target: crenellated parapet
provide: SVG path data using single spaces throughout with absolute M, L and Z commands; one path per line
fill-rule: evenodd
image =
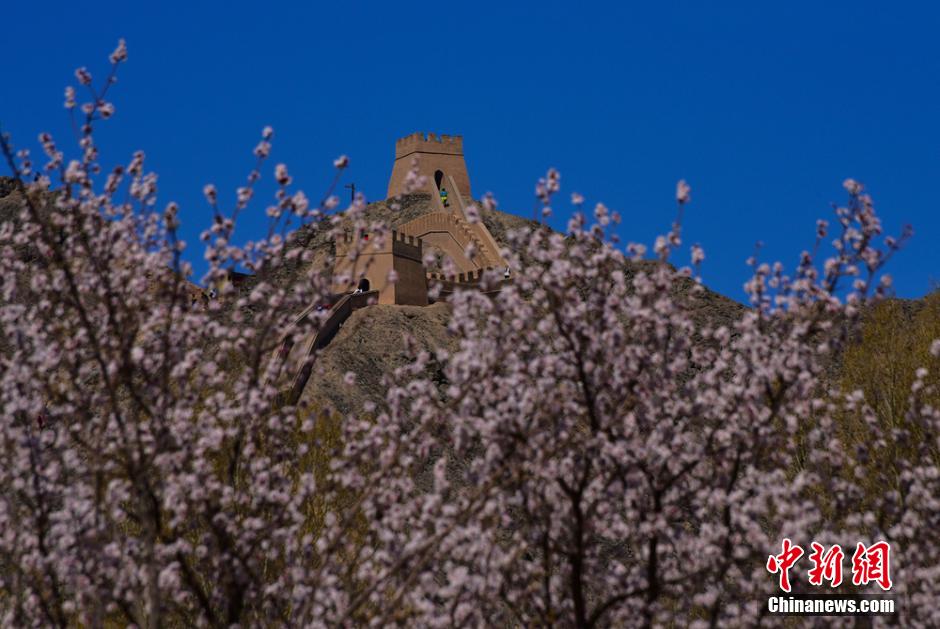
M 449 273 L 451 274 L 437 272 L 426 274 L 429 280 L 445 281 L 454 282 L 462 284 L 467 284 L 478 283 L 482 280 L 485 273 L 495 270 L 491 267 L 488 267 L 462 273 Z
M 457 291 L 463 289 L 472 289 L 477 290 L 490 297 L 494 297 L 499 294 L 504 285 L 512 281 L 505 275 L 500 279 L 483 284 L 482 281 L 485 273 L 501 272 L 501 269 L 487 268 L 464 273 L 428 273 L 428 282 L 429 288 L 433 288 L 437 299 L 445 298 Z
M 396 140 L 396 159 L 400 159 L 417 152 L 430 153 L 437 153 L 463 156 L 463 138 L 459 135 L 436 134 L 425 132 L 416 132 Z
M 420 260 L 422 255 L 423 243 L 420 237 L 396 230 L 384 233 L 361 232 L 356 235 L 349 230 L 344 230 L 342 236 L 336 240 L 336 257 L 346 256 L 354 249 L 359 248 L 359 255 L 383 253 L 400 253 Z

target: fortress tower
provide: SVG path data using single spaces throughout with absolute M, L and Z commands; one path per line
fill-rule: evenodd
M 396 141 L 396 155 L 388 192 L 390 198 L 404 192 L 405 179 L 414 158 L 418 158 L 419 174 L 427 176 L 427 184 L 420 192 L 430 195 L 428 211 L 396 227 L 389 238 L 381 239 L 371 234 L 346 234 L 336 238 L 332 288 L 335 294 L 346 294 L 357 288 L 361 280 L 367 280 L 368 288 L 378 292 L 377 300 L 379 304 L 428 305 L 428 281 L 447 282 L 448 291 L 459 285 L 469 285 L 479 281 L 486 270 L 495 269 L 501 272 L 508 267 L 497 243 L 482 220 L 468 221 L 466 209 L 471 202 L 469 178 L 463 155 L 461 136 L 434 135 L 418 132 Z M 454 276 L 445 277 L 424 266 L 424 254 L 452 261 L 455 267 Z M 391 271 L 398 277 L 397 282 L 388 282 Z M 352 260 L 349 254 L 355 250 L 360 253 Z M 447 189 L 447 200 L 441 193 L 442 187 Z
M 467 208 L 472 202 L 469 179 L 463 155 L 462 137 L 416 133 L 396 141 L 396 156 L 388 189 L 388 198 L 404 193 L 405 180 L 414 159 L 418 160 L 419 173 L 428 179 L 422 190 L 414 190 L 430 197 L 422 212 L 385 234 L 344 231 L 335 235 L 332 280 L 332 302 L 328 305 L 317 302 L 310 304 L 298 317 L 291 332 L 282 337 L 274 354 L 277 366 L 271 381 L 281 393 L 281 399 L 288 405 L 295 405 L 302 395 L 318 354 L 333 338 L 355 310 L 376 304 L 422 306 L 430 304 L 429 286 L 434 286 L 435 301 L 458 290 L 473 289 L 494 297 L 509 279 L 509 268 L 500 248 L 483 221 L 469 218 Z M 305 325 L 324 308 L 330 308 L 329 316 L 313 329 L 305 329 L 299 343 L 292 333 Z M 502 284 L 493 284 L 493 273 L 503 274 Z M 445 267 L 438 263 L 446 260 L 453 262 Z M 431 268 L 425 267 L 426 258 Z
M 365 278 L 369 283 L 370 289 L 379 291 L 378 304 L 398 304 L 423 306 L 428 304 L 427 279 L 422 258 L 422 239 L 394 230 L 379 244 L 374 235 L 365 233 L 357 235 L 346 232 L 342 238 L 337 238 L 332 291 L 337 294 L 348 292 L 356 288 L 360 279 Z M 349 253 L 358 242 L 360 253 L 356 260 L 350 260 Z M 393 269 L 399 277 L 398 283 L 388 283 L 388 275 Z
M 468 199 L 471 198 L 470 181 L 463 154 L 462 136 L 437 135 L 433 133 L 417 132 L 396 141 L 395 159 L 387 193 L 388 199 L 403 193 L 405 177 L 411 168 L 413 159 L 417 156 L 420 175 L 426 176 L 431 186 L 438 190 L 445 187 L 451 195 L 459 194 Z M 451 177 L 458 190 L 450 190 L 449 179 Z

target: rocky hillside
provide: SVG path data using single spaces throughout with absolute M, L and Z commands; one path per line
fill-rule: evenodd
M 384 403 L 385 388 L 382 377 L 411 362 L 405 352 L 405 335 L 413 337 L 419 348 L 434 352 L 437 348 L 456 349 L 455 339 L 448 334 L 447 327 L 451 308 L 443 302 L 426 307 L 410 306 L 378 305 L 355 311 L 331 343 L 326 347 L 318 359 L 316 371 L 308 383 L 303 399 L 321 408 L 328 407 L 345 414 L 361 408 L 363 403 L 369 401 L 379 406 Z M 344 375 L 350 371 L 356 374 L 356 384 L 352 387 L 344 383 Z M 443 383 L 443 375 L 439 370 L 434 378 Z

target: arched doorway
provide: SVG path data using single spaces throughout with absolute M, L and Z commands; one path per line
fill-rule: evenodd
M 444 178 L 444 174 L 442 170 L 437 170 L 434 175 L 435 183 L 437 189 L 440 190 L 442 187 Z

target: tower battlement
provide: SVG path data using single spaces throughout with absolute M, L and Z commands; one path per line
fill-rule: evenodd
M 400 159 L 415 153 L 433 153 L 452 155 L 463 155 L 463 138 L 459 135 L 436 134 L 427 132 L 416 132 L 396 140 L 396 159 Z
M 347 256 L 360 240 L 360 255 L 381 254 L 393 253 L 397 255 L 404 255 L 421 261 L 423 243 L 421 238 L 396 230 L 392 230 L 382 235 L 363 232 L 357 236 L 348 230 L 344 230 L 342 236 L 336 239 L 335 244 L 337 257 Z M 379 248 L 375 245 L 379 242 L 383 243 Z

